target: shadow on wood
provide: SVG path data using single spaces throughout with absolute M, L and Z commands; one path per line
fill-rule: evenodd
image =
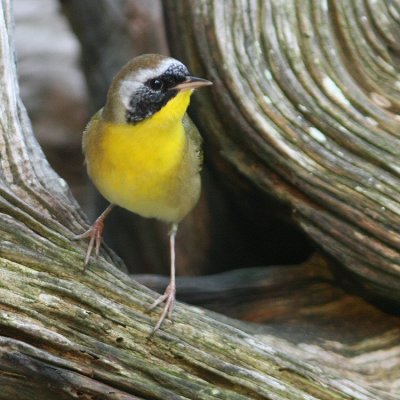
M 372 399 L 393 400 L 399 397 L 399 339 L 398 318 L 381 312 L 355 295 L 347 293 L 333 276 L 324 259 L 318 258 L 300 266 L 288 266 L 246 271 L 246 284 L 253 294 L 246 301 L 254 310 L 238 302 L 237 289 L 242 296 L 249 292 L 244 285 L 237 285 L 238 279 L 244 280 L 242 271 L 211 280 L 223 290 L 236 290 L 230 296 L 232 315 L 259 322 L 264 321 L 265 325 L 242 322 L 192 306 L 177 304 L 174 323 L 167 323 L 155 336 L 149 336 L 159 314 L 145 312 L 157 294 L 141 285 L 115 266 L 122 266 L 118 258 L 107 249 L 83 271 L 83 260 L 87 243 L 71 241 L 72 236 L 87 228 L 86 220 L 64 182 L 50 168 L 34 138 L 25 110 L 19 98 L 12 42 L 10 1 L 2 0 L 0 14 L 0 92 L 3 106 L 0 111 L 0 324 L 0 399 L 60 399 L 101 397 L 105 399 L 250 399 Z M 305 172 L 300 170 L 289 175 L 285 184 L 274 174 L 276 193 L 295 209 L 297 219 L 305 230 L 306 210 L 314 211 L 309 220 L 318 213 L 325 224 L 323 203 L 314 208 L 318 196 L 310 200 L 305 190 L 302 197 L 292 186 Z M 244 172 L 252 170 L 257 180 L 263 168 L 253 160 L 239 167 Z M 199 4 L 201 12 L 193 14 L 201 17 L 211 2 L 179 2 L 179 6 Z M 217 308 L 216 298 L 209 295 L 201 302 Z M 227 159 L 232 160 L 232 148 L 226 146 Z M 387 218 L 378 214 L 374 227 Z M 270 307 L 264 305 L 263 287 L 270 291 L 264 294 Z M 329 176 L 332 188 L 336 190 L 334 177 Z M 215 2 L 216 7 L 224 7 L 226 3 Z M 264 191 L 263 180 L 256 181 Z M 356 328 L 350 331 L 352 317 Z M 327 209 L 331 211 L 332 203 L 327 201 Z M 206 285 L 211 278 L 201 278 Z M 372 245 L 363 249 L 369 254 Z M 395 285 L 397 275 L 392 276 Z

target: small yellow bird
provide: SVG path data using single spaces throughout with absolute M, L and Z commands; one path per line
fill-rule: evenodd
M 175 238 L 179 222 L 192 210 L 199 198 L 201 188 L 200 173 L 202 160 L 201 137 L 186 113 L 194 89 L 210 85 L 211 81 L 191 76 L 186 66 L 175 59 L 156 54 L 147 54 L 135 58 L 125 65 L 113 80 L 107 96 L 105 107 L 97 112 L 90 121 L 83 135 L 83 149 L 88 173 L 99 192 L 111 203 L 88 230 L 75 238 L 90 238 L 85 261 L 86 266 L 94 248 L 98 256 L 104 225 L 104 220 L 114 206 L 117 205 L 145 217 L 156 218 L 171 224 L 170 237 L 170 282 L 164 293 L 150 306 L 150 310 L 165 302 L 164 308 L 153 332 L 159 328 L 166 317 L 171 317 L 175 302 L 176 285 L 175 280 Z

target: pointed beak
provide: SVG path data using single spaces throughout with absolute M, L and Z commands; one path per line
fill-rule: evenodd
M 179 90 L 190 90 L 196 89 L 207 86 L 212 85 L 212 82 L 204 79 L 195 77 L 189 77 L 191 76 L 187 77 L 185 81 L 173 87 L 172 89 Z

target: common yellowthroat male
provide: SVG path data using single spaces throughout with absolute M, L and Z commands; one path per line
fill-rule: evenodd
M 147 54 L 135 58 L 125 65 L 112 81 L 105 106 L 95 114 L 89 123 L 83 135 L 83 148 L 88 174 L 99 191 L 110 203 L 104 212 L 99 216 L 90 229 L 76 238 L 90 238 L 85 261 L 86 266 L 93 250 L 98 254 L 102 238 L 104 220 L 114 206 L 117 205 L 142 216 L 156 218 L 171 224 L 170 237 L 170 282 L 165 291 L 148 309 L 152 309 L 165 302 L 163 310 L 154 330 L 158 329 L 166 317 L 171 317 L 175 302 L 176 285 L 175 280 L 175 239 L 179 222 L 190 212 L 199 198 L 201 186 L 199 174 L 202 160 L 201 137 L 186 113 L 193 90 L 213 84 L 207 80 L 191 76 L 185 65 L 175 59 L 156 54 Z

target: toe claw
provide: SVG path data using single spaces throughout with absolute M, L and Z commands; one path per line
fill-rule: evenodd
M 81 234 L 74 237 L 73 240 L 79 240 L 83 239 L 88 238 L 90 239 L 85 257 L 84 264 L 85 267 L 89 264 L 90 257 L 95 250 L 95 256 L 99 255 L 100 248 L 102 240 L 102 232 L 105 225 L 100 221 L 96 221 L 87 231 Z
M 160 304 L 166 300 L 167 296 L 166 294 L 159 296 L 148 308 L 147 311 L 151 311 L 155 308 Z
M 153 334 L 159 329 L 164 321 L 167 317 L 172 321 L 172 315 L 175 304 L 175 296 L 176 290 L 175 285 L 170 283 L 166 289 L 164 294 L 158 297 L 147 310 L 152 310 L 165 301 L 165 304 L 160 317 L 158 321 L 154 327 L 152 333 Z
M 102 234 L 104 227 L 104 221 L 107 216 L 113 208 L 115 206 L 111 203 L 96 220 L 93 224 L 87 231 L 72 238 L 72 240 L 79 240 L 87 238 L 91 238 L 90 239 L 89 243 L 84 262 L 85 268 L 89 262 L 93 249 L 95 250 L 95 255 L 98 256 L 100 251 L 100 248 L 102 240 Z

